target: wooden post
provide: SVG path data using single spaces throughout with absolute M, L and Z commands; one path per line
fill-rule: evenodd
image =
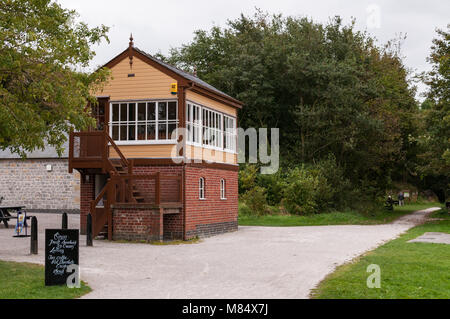
M 126 190 L 125 179 L 121 179 L 120 182 L 120 191 L 121 197 L 119 198 L 121 198 L 120 202 L 123 203 L 125 203 L 125 194 Z
M 62 215 L 62 229 L 68 229 L 68 218 L 67 213 L 64 212 Z
M 72 165 L 73 157 L 74 139 L 74 135 L 73 131 L 70 131 L 69 138 L 69 154 L 68 169 L 69 173 L 73 173 L 73 169 Z
M 34 215 L 31 219 L 31 236 L 30 254 L 38 254 L 38 222 L 36 217 Z
M 108 240 L 112 240 L 113 238 L 113 224 L 112 226 L 113 221 L 112 214 L 111 205 L 116 203 L 116 191 L 115 193 L 116 187 L 116 182 L 112 182 L 114 183 L 109 184 L 107 191 L 107 199 L 104 203 L 104 207 L 108 216 L 107 215 L 108 221 Z
M 86 245 L 89 246 L 93 246 L 92 229 L 92 215 L 89 213 L 88 212 L 87 219 L 87 223 L 86 240 Z

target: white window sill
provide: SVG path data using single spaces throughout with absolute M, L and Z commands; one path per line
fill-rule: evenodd
M 232 154 L 237 154 L 237 152 L 232 150 L 215 147 L 199 144 L 201 143 L 186 142 L 186 145 L 200 147 L 207 149 L 224 152 Z
M 150 141 L 146 140 L 143 140 L 139 141 L 114 141 L 116 145 L 159 145 L 164 144 L 169 145 L 167 144 L 173 145 L 177 144 L 177 141 L 175 140 L 152 140 Z

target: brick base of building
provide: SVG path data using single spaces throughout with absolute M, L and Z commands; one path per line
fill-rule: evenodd
M 223 222 L 207 224 L 202 224 L 196 225 L 196 229 L 188 232 L 186 237 L 189 238 L 197 237 L 202 238 L 209 237 L 229 232 L 233 232 L 238 230 L 238 221 L 230 221 L 228 222 Z
M 170 219 L 176 220 L 175 216 L 181 216 L 181 209 L 172 209 L 169 211 L 163 208 L 157 208 L 152 205 L 145 205 L 141 204 L 137 205 L 129 204 L 123 205 L 116 205 L 112 208 L 113 222 L 113 240 L 125 240 L 136 241 L 140 240 L 151 241 L 160 241 L 168 237 L 168 239 L 182 239 L 182 231 L 173 231 L 182 227 L 181 223 L 171 223 Z
M 114 208 L 113 215 L 113 240 L 169 240 L 182 239 L 186 240 L 196 237 L 207 237 L 228 232 L 236 231 L 238 227 L 238 177 L 237 166 L 230 169 L 222 168 L 216 168 L 199 165 L 172 165 L 148 166 L 143 165 L 134 167 L 135 174 L 152 174 L 159 172 L 172 175 L 183 176 L 183 207 L 178 214 L 167 210 L 161 214 L 160 209 L 140 207 Z M 86 230 L 86 217 L 90 208 L 90 201 L 94 199 L 95 187 L 94 182 L 95 178 L 91 175 L 88 179 L 82 175 L 81 180 L 80 230 L 83 235 Z M 168 183 L 161 185 L 161 192 L 162 202 L 171 202 L 178 198 L 176 186 Z M 154 194 L 154 186 L 151 181 L 139 180 L 136 186 L 141 194 Z M 199 199 L 199 178 L 205 179 L 205 199 Z M 225 199 L 221 195 L 221 179 L 225 180 Z M 148 201 L 155 200 L 149 195 Z

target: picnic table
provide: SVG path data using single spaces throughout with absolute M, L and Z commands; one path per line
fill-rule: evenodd
M 26 206 L 0 206 L 0 223 L 2 220 L 6 228 L 8 228 L 9 227 L 8 222 L 10 219 L 17 219 L 17 215 L 16 217 L 12 216 L 10 212 L 8 211 L 15 211 L 16 213 L 26 208 L 24 207 Z M 27 219 L 31 218 L 31 216 L 27 216 L 26 220 Z

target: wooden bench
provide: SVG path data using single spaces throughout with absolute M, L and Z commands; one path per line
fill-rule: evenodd
M 0 206 L 0 223 L 2 220 L 6 228 L 8 228 L 9 227 L 8 222 L 10 219 L 17 219 L 17 216 L 13 217 L 9 211 L 14 211 L 17 215 L 17 211 L 18 212 L 26 208 L 24 207 L 26 206 Z M 27 220 L 28 219 L 31 217 L 27 216 Z

